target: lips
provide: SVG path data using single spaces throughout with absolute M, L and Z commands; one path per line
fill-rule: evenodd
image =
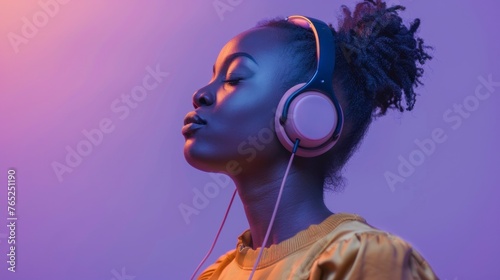
M 182 134 L 186 136 L 190 135 L 191 134 L 195 131 L 201 128 L 207 124 L 207 121 L 200 116 L 194 112 L 189 112 L 184 119 L 184 125 L 182 128 Z
M 204 119 L 200 116 L 194 112 L 189 112 L 184 119 L 184 125 L 186 125 L 192 123 L 199 124 L 203 124 L 203 125 L 207 123 L 205 119 Z

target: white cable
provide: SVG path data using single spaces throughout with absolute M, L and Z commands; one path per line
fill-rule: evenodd
M 287 168 L 285 172 L 279 192 L 278 196 L 270 222 L 262 245 L 258 256 L 248 280 L 252 280 L 252 279 L 257 267 L 260 260 L 272 228 L 280 201 L 284 187 L 285 182 L 295 154 L 298 147 L 298 145 L 300 141 L 301 140 L 297 139 L 294 146 Z
M 200 263 L 194 272 L 190 279 L 193 280 L 199 270 L 203 264 L 208 258 L 214 248 L 216 243 L 218 239 L 225 222 L 232 204 L 237 191 L 237 189 L 235 189 L 225 214 L 223 220 L 221 224 L 214 240 L 211 247 L 206 255 Z

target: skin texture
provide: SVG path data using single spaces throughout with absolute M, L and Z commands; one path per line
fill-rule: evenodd
M 193 100 L 195 112 L 207 121 L 206 125 L 185 137 L 184 155 L 189 164 L 200 170 L 227 174 L 234 181 L 243 204 L 252 235 L 252 245 L 254 249 L 261 247 L 270 221 L 280 187 L 291 153 L 284 149 L 274 133 L 274 112 L 284 92 L 282 75 L 287 67 L 291 67 L 296 64 L 283 51 L 287 44 L 286 35 L 277 28 L 261 27 L 248 30 L 231 39 L 221 50 L 214 66 L 215 72 L 208 84 L 194 93 Z M 323 199 L 323 177 L 312 169 L 315 159 L 295 157 L 287 179 L 271 234 L 265 248 L 283 241 L 314 224 L 320 223 L 332 213 L 325 205 Z M 225 60 L 233 54 L 242 52 L 249 54 L 255 61 L 245 56 L 239 56 L 233 59 Z M 237 78 L 243 79 L 236 84 L 223 83 L 226 80 L 233 80 Z M 343 104 L 340 89 L 336 89 L 339 101 Z M 259 133 L 267 140 L 263 142 L 259 140 Z M 345 123 L 345 130 L 350 126 Z

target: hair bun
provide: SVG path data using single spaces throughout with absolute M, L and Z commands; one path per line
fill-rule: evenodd
M 344 56 L 350 66 L 351 73 L 363 92 L 373 99 L 373 109 L 378 111 L 376 116 L 385 115 L 388 108 L 395 108 L 402 112 L 404 109 L 401 103 L 404 95 L 407 110 L 412 110 L 416 99 L 414 88 L 421 84 L 420 78 L 424 72 L 421 67 L 427 60 L 433 58 L 424 51 L 429 46 L 424 46 L 423 40 L 414 36 L 420 25 L 420 20 L 416 19 L 407 28 L 397 12 L 406 8 L 399 5 L 388 8 L 385 2 L 378 0 L 366 0 L 357 4 L 353 13 L 346 6 L 342 6 L 342 16 L 339 20 L 338 42 Z

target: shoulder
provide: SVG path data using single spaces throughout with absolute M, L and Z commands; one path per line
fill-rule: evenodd
M 218 270 L 220 273 L 220 269 L 222 269 L 230 262 L 234 259 L 235 255 L 235 249 L 231 249 L 233 250 L 228 251 L 217 259 L 217 260 L 203 271 L 197 279 L 198 280 L 205 280 L 210 279 Z
M 331 233 L 329 242 L 325 249 L 317 259 L 315 267 L 320 270 L 322 275 L 329 275 L 349 279 L 363 279 L 367 278 L 388 279 L 438 279 L 425 259 L 413 248 L 411 244 L 399 237 L 384 231 L 379 230 L 361 221 L 348 221 L 341 224 Z

